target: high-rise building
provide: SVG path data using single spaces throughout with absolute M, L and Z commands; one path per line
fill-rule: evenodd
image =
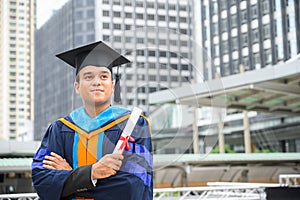
M 300 4 L 298 0 L 230 0 L 226 1 L 218 0 L 203 0 L 201 3 L 201 27 L 203 39 L 202 44 L 208 54 L 204 60 L 204 67 L 206 62 L 212 60 L 214 67 L 210 68 L 206 67 L 204 71 L 205 79 L 213 79 L 217 74 L 224 76 L 240 73 L 240 67 L 244 68 L 245 71 L 258 69 L 270 66 L 294 57 L 300 53 Z
M 36 9 L 36 0 L 4 0 L 0 2 L 0 45 L 1 50 L 0 53 L 0 105 L 0 140 L 16 139 L 19 140 L 29 140 L 33 138 L 33 119 L 34 115 L 33 108 L 33 78 L 34 56 L 34 37 Z
M 61 9 L 57 10 L 54 14 L 36 33 L 35 49 L 36 53 L 35 62 L 35 139 L 40 139 L 50 122 L 68 113 L 81 104 L 73 89 L 73 83 L 75 79 L 74 70 L 54 57 L 56 53 L 95 41 L 102 40 L 130 59 L 131 63 L 119 69 L 121 73 L 122 105 L 126 107 L 137 106 L 142 107 L 148 114 L 152 108 L 148 104 L 148 95 L 152 92 L 173 87 L 177 87 L 194 79 L 192 58 L 193 46 L 193 1 L 187 0 L 126 0 L 122 1 L 116 0 L 112 1 L 106 0 L 69 0 Z
M 200 0 L 201 15 L 200 26 L 202 38 L 201 43 L 207 53 L 203 58 L 204 74 L 205 80 L 228 76 L 246 71 L 255 70 L 272 66 L 297 57 L 300 52 L 300 4 L 298 0 L 230 0 L 226 1 L 220 0 Z M 300 145 L 300 141 L 296 133 L 300 122 L 299 117 L 283 115 L 274 115 L 252 112 L 247 114 L 250 120 L 250 127 L 251 135 L 256 138 L 251 144 L 253 148 L 269 150 L 274 151 L 290 152 L 299 151 Z M 235 110 L 228 110 L 229 117 L 224 126 L 224 132 L 226 135 L 226 143 L 232 145 L 235 150 L 239 152 L 244 152 L 243 135 L 243 114 Z M 285 129 L 282 127 L 290 127 Z

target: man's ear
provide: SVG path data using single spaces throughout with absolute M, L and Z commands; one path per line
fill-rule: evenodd
M 76 80 L 74 83 L 74 88 L 77 94 L 79 94 L 79 84 Z

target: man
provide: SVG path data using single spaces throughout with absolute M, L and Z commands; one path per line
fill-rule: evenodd
M 76 93 L 82 97 L 83 107 L 74 110 L 67 116 L 56 121 L 51 124 L 45 134 L 40 147 L 33 158 L 32 169 L 33 184 L 40 198 L 52 200 L 61 199 L 80 199 L 113 200 L 117 199 L 128 200 L 147 200 L 153 198 L 152 157 L 152 147 L 149 124 L 145 117 L 140 116 L 131 136 L 131 140 L 126 144 L 127 148 L 122 155 L 112 153 L 131 112 L 124 108 L 111 106 L 111 97 L 114 90 L 114 82 L 112 78 L 112 68 L 130 62 L 127 59 L 100 41 L 59 54 L 59 58 L 76 68 L 76 79 L 74 86 Z

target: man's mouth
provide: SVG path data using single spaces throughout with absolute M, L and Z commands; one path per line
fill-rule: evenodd
M 94 89 L 90 91 L 94 92 L 105 92 L 103 90 L 99 89 Z

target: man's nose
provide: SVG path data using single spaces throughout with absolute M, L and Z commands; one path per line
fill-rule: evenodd
M 93 81 L 93 84 L 98 85 L 102 84 L 101 83 L 101 78 L 97 76 L 96 75 Z

